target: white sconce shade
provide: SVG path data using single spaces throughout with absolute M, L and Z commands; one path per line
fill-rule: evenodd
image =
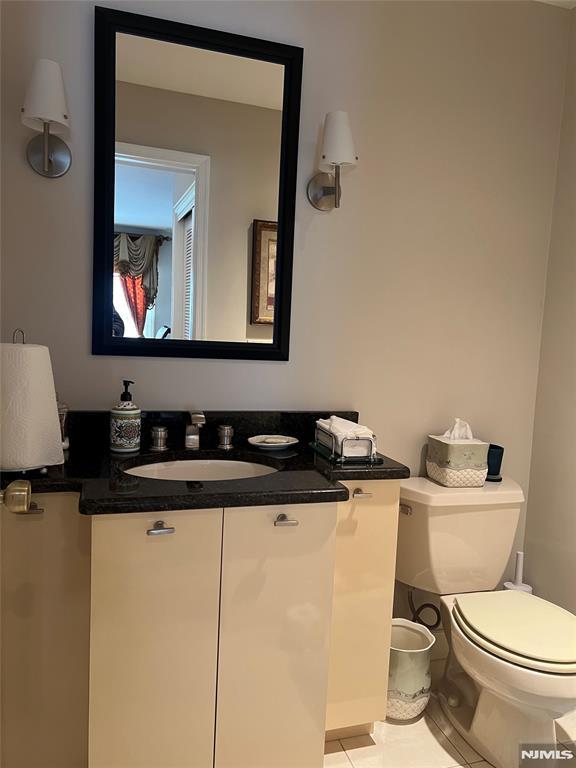
M 355 150 L 348 113 L 343 111 L 328 112 L 325 119 L 323 141 L 319 169 L 325 172 L 334 172 L 334 166 L 356 165 L 358 159 Z
M 32 76 L 29 82 L 24 103 L 21 114 L 22 124 L 41 132 L 44 130 L 44 124 L 49 122 L 51 134 L 59 134 L 69 127 L 69 116 L 61 67 L 58 63 L 48 59 L 38 59 L 35 64 Z
M 326 114 L 324 126 L 323 140 L 319 165 L 320 172 L 315 174 L 309 181 L 307 188 L 307 197 L 312 206 L 318 210 L 329 211 L 340 207 L 341 199 L 341 167 L 346 166 L 355 166 L 358 160 L 356 153 L 347 111 L 333 111 Z
M 21 110 L 21 120 L 24 125 L 42 133 L 42 136 L 36 136 L 29 142 L 26 153 L 29 164 L 38 174 L 50 178 L 56 178 L 65 175 L 71 166 L 71 153 L 67 144 L 55 134 L 62 134 L 69 126 L 69 116 L 61 67 L 58 63 L 48 59 L 37 59 Z
M 64 460 L 60 425 L 50 355 L 47 347 L 38 345 L 5 343 L 0 345 L 0 369 L 1 401 L 0 416 L 2 427 L 0 446 L 0 468 L 4 471 L 21 471 L 62 464 Z

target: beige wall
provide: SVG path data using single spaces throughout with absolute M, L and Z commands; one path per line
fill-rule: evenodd
M 567 84 L 550 258 L 548 272 L 536 410 L 530 490 L 526 531 L 526 578 L 540 595 L 576 612 L 576 587 L 574 567 L 576 556 L 576 475 L 574 471 L 576 424 L 576 11 L 572 11 L 572 42 Z
M 232 340 L 243 341 L 247 338 L 271 338 L 272 330 L 269 326 L 249 325 L 251 225 L 253 219 L 277 220 L 281 112 L 274 110 L 126 83 L 117 82 L 117 141 L 210 155 L 210 184 L 206 338 L 214 340 Z
M 50 345 L 59 393 L 72 407 L 107 408 L 114 399 L 122 377 L 134 378 L 136 399 L 145 408 L 356 408 L 377 433 L 382 450 L 418 469 L 425 434 L 444 428 L 455 414 L 468 419 L 481 436 L 506 445 L 505 470 L 527 490 L 545 281 L 569 31 L 569 12 L 537 3 L 325 2 L 139 2 L 113 4 L 120 8 L 303 46 L 305 51 L 295 242 L 291 353 L 289 363 L 91 357 L 90 350 L 92 157 L 92 3 L 12 2 L 4 4 L 3 181 L 3 335 L 8 338 L 14 325 L 26 328 L 29 340 Z M 74 164 L 67 177 L 49 182 L 30 171 L 23 156 L 30 133 L 19 124 L 19 108 L 32 62 L 36 56 L 54 57 L 63 64 L 69 96 Z M 305 185 L 315 166 L 318 133 L 325 111 L 345 108 L 350 114 L 361 162 L 344 176 L 342 209 L 327 216 L 313 210 L 305 200 Z

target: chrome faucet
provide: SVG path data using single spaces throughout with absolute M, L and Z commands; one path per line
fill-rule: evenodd
M 190 423 L 186 426 L 185 437 L 185 448 L 192 450 L 200 450 L 200 428 L 205 425 L 206 421 L 205 414 L 200 411 L 189 411 Z

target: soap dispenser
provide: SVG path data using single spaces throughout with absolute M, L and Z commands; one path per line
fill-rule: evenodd
M 123 380 L 124 390 L 121 396 L 120 401 L 110 412 L 110 451 L 118 453 L 128 453 L 140 450 L 141 426 L 141 410 L 132 400 L 132 394 L 129 388 L 135 382 L 128 380 Z

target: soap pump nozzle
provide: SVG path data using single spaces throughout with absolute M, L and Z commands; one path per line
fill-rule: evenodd
M 128 380 L 123 380 L 124 391 L 121 395 L 121 402 L 127 402 L 132 401 L 132 394 L 129 390 L 130 385 L 134 385 L 134 381 Z

